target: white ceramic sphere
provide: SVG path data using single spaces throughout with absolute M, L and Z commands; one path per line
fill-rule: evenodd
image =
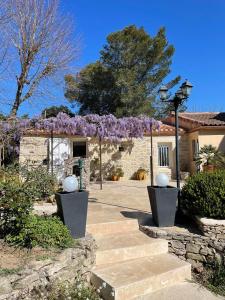
M 169 179 L 167 175 L 163 173 L 159 173 L 156 177 L 156 182 L 157 186 L 161 187 L 165 187 L 168 186 L 169 182 Z
M 73 176 L 69 176 L 64 179 L 63 184 L 63 190 L 67 192 L 73 192 L 77 190 L 78 190 L 78 181 L 75 175 L 71 175 Z

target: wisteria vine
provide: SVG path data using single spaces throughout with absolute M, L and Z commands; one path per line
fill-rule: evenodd
M 74 135 L 86 137 L 97 137 L 101 139 L 106 139 L 112 141 L 118 141 L 122 139 L 137 138 L 143 138 L 144 134 L 149 134 L 152 129 L 159 129 L 161 124 L 162 123 L 146 116 L 117 118 L 112 115 L 105 115 L 101 116 L 93 114 L 82 116 L 69 117 L 66 113 L 60 113 L 55 117 L 45 119 L 41 119 L 31 120 L 31 125 L 32 123 L 35 129 L 43 131 L 47 133 L 54 132 L 55 134 L 59 134 Z
M 159 129 L 161 124 L 162 123 L 146 116 L 117 118 L 112 115 L 106 115 L 100 116 L 95 114 L 91 114 L 84 116 L 78 116 L 71 117 L 64 113 L 59 113 L 56 117 L 46 118 L 39 117 L 30 119 L 20 119 L 18 118 L 6 121 L 0 121 L 0 144 L 6 149 L 9 154 L 13 152 L 19 155 L 19 145 L 21 137 L 29 131 L 31 130 L 43 132 L 47 134 L 64 134 L 70 136 L 95 137 L 101 140 L 108 140 L 112 142 L 117 142 L 122 139 L 143 138 L 144 134 L 149 134 L 152 129 Z

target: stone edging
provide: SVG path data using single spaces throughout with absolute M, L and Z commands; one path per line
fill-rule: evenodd
M 76 277 L 87 276 L 95 262 L 95 256 L 96 244 L 94 240 L 91 236 L 79 240 L 79 245 L 74 248 L 69 248 L 64 250 L 52 260 L 48 259 L 43 261 L 32 261 L 21 271 L 17 274 L 0 277 L 0 300 L 8 300 L 33 299 L 30 295 L 35 288 L 42 289 L 57 280 L 65 280 L 72 282 Z
M 200 230 L 203 234 L 204 236 L 208 236 L 212 238 L 220 239 L 224 239 L 225 241 L 225 220 L 219 220 L 213 219 L 203 218 L 196 216 L 195 215 L 194 220 Z
M 203 217 L 196 216 L 195 218 L 196 218 L 198 222 L 202 223 L 203 225 L 210 226 L 225 226 L 225 220 L 219 220 L 207 218 L 203 218 Z
M 183 260 L 186 260 L 192 264 L 193 269 L 199 272 L 201 272 L 205 263 L 210 264 L 215 263 L 217 260 L 225 265 L 225 239 L 218 239 L 214 236 L 206 236 L 199 234 L 191 232 L 187 229 L 171 227 L 166 228 L 161 228 L 150 226 L 140 226 L 140 230 L 147 234 L 149 236 L 153 238 L 160 238 L 168 240 L 169 248 L 169 252 L 174 254 Z

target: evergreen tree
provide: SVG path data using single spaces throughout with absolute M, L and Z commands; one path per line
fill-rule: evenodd
M 52 106 L 47 108 L 43 110 L 41 114 L 44 118 L 55 117 L 61 112 L 65 113 L 71 117 L 73 117 L 75 114 L 67 107 L 63 105 L 59 106 Z
M 65 77 L 66 85 L 66 91 L 65 96 L 71 102 L 77 101 L 80 105 L 80 114 L 90 113 L 105 114 L 112 113 L 118 117 L 125 116 L 134 116 L 142 114 L 154 115 L 154 105 L 157 92 L 159 86 L 170 71 L 170 67 L 174 51 L 174 47 L 168 44 L 164 28 L 160 28 L 156 36 L 152 37 L 145 31 L 143 27 L 139 28 L 133 25 L 124 28 L 123 30 L 110 34 L 107 38 L 107 42 L 100 53 L 100 59 L 96 62 L 85 67 L 76 77 L 69 75 Z

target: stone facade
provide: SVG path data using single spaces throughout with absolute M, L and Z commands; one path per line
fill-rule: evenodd
M 213 235 L 214 236 L 205 236 L 198 233 L 193 233 L 191 230 L 178 228 L 179 227 L 167 228 L 161 228 L 150 226 L 141 226 L 141 230 L 151 237 L 156 238 L 160 238 L 168 240 L 169 244 L 169 252 L 177 256 L 181 259 L 190 262 L 194 270 L 201 272 L 204 264 L 211 264 L 217 261 L 225 265 L 225 239 L 217 238 Z
M 134 139 L 127 141 L 122 141 L 119 143 L 102 142 L 102 155 L 103 175 L 104 179 L 109 179 L 110 177 L 113 166 L 120 167 L 124 170 L 124 179 L 133 179 L 137 170 L 141 168 L 148 170 L 148 177 L 150 177 L 150 158 L 151 144 L 149 136 L 146 136 L 142 139 Z M 154 176 L 161 172 L 166 173 L 170 179 L 175 177 L 175 140 L 174 136 L 167 135 L 155 135 L 153 138 L 153 164 Z M 188 138 L 183 135 L 180 137 L 181 157 L 181 171 L 188 171 Z M 169 149 L 169 167 L 160 167 L 158 163 L 158 145 L 168 145 Z M 92 162 L 96 161 L 96 165 L 98 164 L 99 154 L 99 144 L 97 140 L 93 139 L 88 141 L 88 152 L 91 162 L 91 173 L 92 171 Z M 96 177 L 98 177 L 98 168 L 96 172 Z
M 24 269 L 13 275 L 8 275 L 4 277 L 1 277 L 0 284 L 0 300 L 7 300 L 34 299 L 35 290 L 37 290 L 45 292 L 49 285 L 53 284 L 56 280 L 73 282 L 78 277 L 88 276 L 91 269 L 95 262 L 95 255 L 96 245 L 94 239 L 90 236 L 79 240 L 79 247 L 65 249 L 58 256 L 54 257 L 54 260 L 49 259 L 41 261 L 31 261 Z
M 19 160 L 21 164 L 25 164 L 32 167 L 43 166 L 51 172 L 52 161 L 51 148 L 51 137 L 35 136 L 26 136 L 22 138 L 20 145 L 20 155 Z M 62 137 L 53 137 L 53 171 L 60 183 L 66 176 L 73 174 L 73 165 L 78 162 L 79 157 L 75 158 L 71 157 L 71 148 L 72 138 Z M 84 169 L 82 174 L 84 187 L 88 187 L 89 183 L 90 173 L 90 158 L 83 158 L 83 163 Z M 76 138 L 79 140 L 81 138 Z
M 26 164 L 34 166 L 43 165 L 43 161 L 47 159 L 48 157 L 48 147 L 49 139 L 45 137 L 30 136 L 26 136 L 21 139 L 20 146 L 20 155 L 19 159 L 21 164 Z
M 124 170 L 124 179 L 133 179 L 138 169 L 143 168 L 148 171 L 148 180 L 150 177 L 150 157 L 151 145 L 150 136 L 146 136 L 142 139 L 125 140 L 118 143 L 111 143 L 106 141 L 102 142 L 102 153 L 103 179 L 110 179 L 113 167 L 120 167 Z M 87 162 L 84 174 L 86 178 L 91 176 L 94 179 L 99 179 L 99 143 L 97 139 L 82 138 L 78 137 L 54 137 L 53 142 L 54 149 L 53 154 L 53 159 L 54 171 L 57 175 L 58 179 L 61 180 L 66 176 L 66 162 L 73 160 L 71 147 L 72 141 L 86 141 L 87 147 Z M 153 163 L 154 177 L 161 172 L 166 173 L 170 179 L 175 177 L 175 139 L 173 135 L 154 133 L 153 140 Z M 49 170 L 51 166 L 51 139 L 46 137 L 26 136 L 21 140 L 20 147 L 20 162 L 32 165 L 42 165 L 44 161 L 49 160 Z M 188 171 L 188 161 L 189 141 L 187 136 L 183 134 L 180 137 L 181 160 L 180 158 L 181 171 Z M 169 167 L 160 167 L 158 161 L 158 145 L 167 145 L 169 148 Z

